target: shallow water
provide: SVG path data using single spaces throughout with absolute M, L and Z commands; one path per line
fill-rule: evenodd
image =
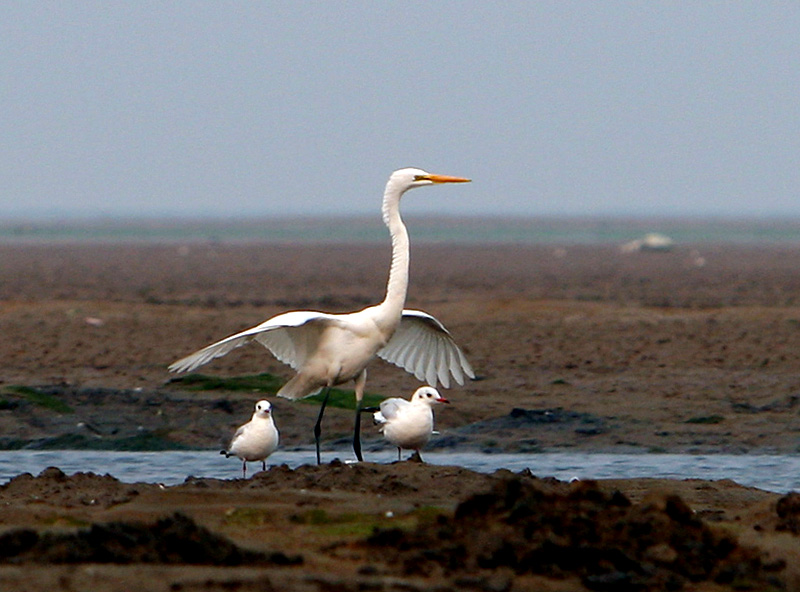
M 670 454 L 596 454 L 576 453 L 516 454 L 430 453 L 423 454 L 427 463 L 460 466 L 481 472 L 491 472 L 503 468 L 516 472 L 527 469 L 539 477 L 554 477 L 558 479 L 662 478 L 683 479 L 694 478 L 711 480 L 730 479 L 744 485 L 781 493 L 800 489 L 800 455 L 692 455 Z M 38 474 L 47 467 L 56 466 L 68 474 L 87 472 L 111 475 L 124 482 L 148 482 L 169 485 L 181 483 L 188 477 L 228 479 L 241 477 L 241 462 L 234 458 L 226 459 L 215 451 L 143 452 L 81 451 L 57 450 L 53 451 L 0 451 L 0 485 L 22 473 Z M 286 464 L 292 468 L 314 462 L 314 451 L 279 451 L 269 458 L 269 465 Z M 387 451 L 367 455 L 371 462 L 389 463 L 396 459 L 395 453 Z M 329 462 L 336 457 L 348 462 L 349 453 L 325 452 L 322 462 Z M 248 463 L 248 476 L 260 469 L 260 463 Z

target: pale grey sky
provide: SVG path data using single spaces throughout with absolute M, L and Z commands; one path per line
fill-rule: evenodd
M 386 176 L 403 165 L 474 178 L 474 184 L 416 191 L 404 199 L 404 212 L 458 215 L 800 215 L 800 2 L 595 2 L 310 2 L 94 1 L 24 2 L 0 3 L 0 218 L 71 216 L 238 216 L 376 214 Z

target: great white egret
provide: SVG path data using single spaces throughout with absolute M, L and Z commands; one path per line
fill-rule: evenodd
M 468 361 L 449 333 L 439 321 L 425 312 L 404 309 L 409 279 L 409 237 L 399 211 L 400 198 L 410 189 L 438 184 L 470 182 L 464 178 L 432 174 L 416 168 L 406 168 L 391 173 L 385 189 L 382 208 L 383 220 L 390 232 L 392 244 L 392 257 L 385 297 L 381 303 L 356 312 L 345 314 L 331 314 L 313 311 L 294 311 L 278 315 L 258 325 L 210 345 L 170 365 L 170 371 L 190 371 L 252 340 L 262 343 L 279 360 L 291 366 L 297 373 L 277 392 L 279 396 L 294 399 L 310 396 L 326 389 L 314 430 L 317 459 L 319 464 L 321 421 L 332 387 L 353 380 L 355 387 L 356 408 L 353 447 L 357 460 L 362 461 L 360 438 L 360 413 L 366 379 L 366 366 L 377 356 L 404 369 L 434 386 L 439 382 L 448 389 L 451 376 L 461 385 L 465 376 L 473 378 L 474 374 Z
M 374 412 L 374 418 L 386 440 L 398 448 L 398 462 L 401 458 L 401 449 L 416 450 L 418 454 L 420 450 L 428 441 L 433 431 L 433 405 L 440 403 L 450 403 L 436 389 L 429 386 L 425 386 L 416 390 L 409 401 L 401 398 L 390 398 L 383 401 L 380 405 L 380 411 Z
M 246 462 L 262 461 L 262 469 L 266 470 L 266 458 L 272 454 L 278 446 L 279 440 L 279 433 L 275 425 L 270 402 L 262 400 L 256 403 L 254 412 L 250 421 L 239 427 L 235 433 L 227 450 L 221 451 L 226 457 L 235 456 L 242 460 L 242 466 L 243 478 L 246 478 Z

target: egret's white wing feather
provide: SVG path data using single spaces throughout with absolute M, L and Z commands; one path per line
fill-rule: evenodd
M 466 357 L 443 325 L 432 316 L 421 311 L 404 309 L 400 322 L 394 334 L 385 347 L 378 351 L 378 356 L 387 361 L 403 368 L 419 379 L 436 386 L 438 380 L 445 388 L 449 388 L 449 377 L 452 376 L 458 384 L 463 384 L 465 375 L 474 379 L 474 373 Z
M 170 365 L 169 370 L 175 372 L 190 371 L 214 359 L 222 356 L 252 340 L 256 340 L 270 350 L 277 359 L 297 370 L 305 361 L 324 328 L 336 322 L 336 316 L 312 311 L 293 311 L 276 316 L 256 326 L 212 344 Z
M 457 353 L 449 350 L 447 350 L 448 362 L 448 366 L 454 369 L 454 373 L 453 374 L 456 381 L 460 384 L 464 379 L 464 375 L 460 365 L 457 361 Z
M 424 380 L 424 375 L 422 371 L 422 362 L 424 358 L 425 350 L 425 332 L 420 332 L 411 339 L 410 340 L 410 349 L 404 368 L 415 375 L 420 380 Z
M 439 349 L 437 340 L 429 334 L 426 337 L 425 351 L 427 355 L 426 383 L 434 385 L 437 385 L 437 368 L 439 361 Z
M 446 348 L 439 348 L 437 363 L 437 374 L 439 382 L 443 384 L 446 388 L 449 381 L 449 377 L 447 369 L 449 368 L 449 356 Z

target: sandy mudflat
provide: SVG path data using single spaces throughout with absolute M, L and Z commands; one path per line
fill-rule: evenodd
M 265 556 L 251 564 L 217 567 L 104 563 L 100 557 L 73 558 L 77 563 L 38 565 L 33 578 L 27 562 L 42 554 L 20 552 L 0 569 L 14 589 L 800 589 L 797 562 L 780 560 L 800 554 L 797 501 L 727 482 L 651 481 L 599 483 L 599 495 L 523 475 L 512 479 L 413 464 L 278 468 L 245 482 L 200 481 L 166 489 L 52 472 L 38 478 L 20 477 L 0 490 L 0 533 L 22 528 L 72 535 L 91 524 L 144 521 L 146 530 L 178 510 L 188 516 L 175 529 L 203 528 Z M 441 436 L 431 443 L 443 447 L 534 453 L 540 450 L 797 453 L 800 426 L 800 246 L 682 246 L 669 253 L 622 254 L 615 247 L 469 246 L 413 245 L 408 307 L 423 309 L 440 319 L 462 345 L 481 379 L 446 392 L 453 404 L 436 416 Z M 382 298 L 389 256 L 388 246 L 352 245 L 0 245 L 0 443 L 35 445 L 60 437 L 85 442 L 88 423 L 94 439 L 110 443 L 145 431 L 177 445 L 214 448 L 248 417 L 257 395 L 240 392 L 188 392 L 169 382 L 166 366 L 179 356 L 291 308 L 343 311 L 361 308 Z M 567 555 L 582 539 L 554 538 L 548 544 L 520 541 L 503 530 L 504 510 L 486 499 L 510 499 L 505 489 L 456 511 L 457 504 L 494 487 L 516 487 L 521 498 L 561 521 L 563 508 L 586 503 L 587 523 L 565 525 L 573 533 L 619 511 L 618 521 L 668 533 L 670 523 L 689 539 L 654 540 L 646 549 L 606 550 L 570 566 L 545 558 L 555 539 Z M 436 536 L 457 540 L 466 531 L 491 532 L 534 570 L 479 558 L 493 552 L 465 547 L 464 563 L 452 564 L 452 550 L 435 553 Z M 202 369 L 210 375 L 234 376 L 267 372 L 289 378 L 288 370 L 257 346 L 244 347 Z M 308 446 L 317 407 L 273 400 L 284 446 Z M 367 390 L 384 396 L 408 396 L 419 384 L 401 370 L 378 361 L 370 368 Z M 323 426 L 326 447 L 343 449 L 352 418 L 348 410 L 329 409 Z M 716 560 L 706 559 L 706 571 L 677 560 L 697 535 Z M 38 404 L 12 388 L 19 386 L 46 387 L 71 413 Z M 372 535 L 374 525 L 390 510 L 401 531 Z M 367 460 L 379 442 L 371 426 L 363 426 Z M 421 559 L 406 547 L 431 547 Z M 631 506 L 611 494 L 619 488 Z

